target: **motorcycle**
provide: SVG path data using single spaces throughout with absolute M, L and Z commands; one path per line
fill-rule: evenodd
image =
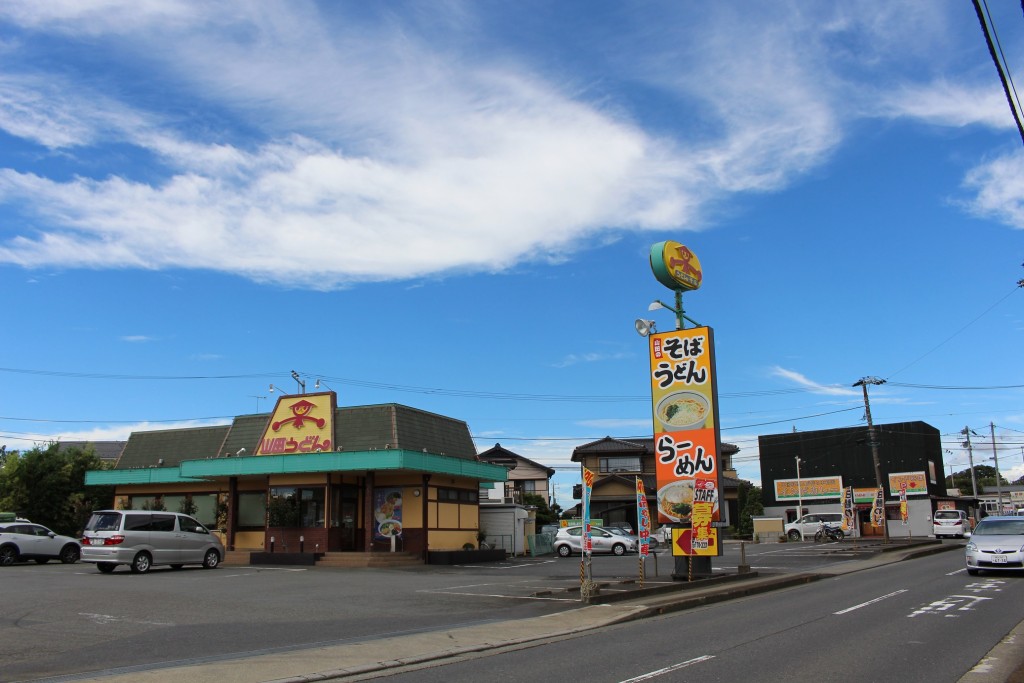
M 843 540 L 845 535 L 842 529 L 838 527 L 829 526 L 822 522 L 819 527 L 814 536 L 814 540 L 816 543 L 823 542 L 838 542 Z

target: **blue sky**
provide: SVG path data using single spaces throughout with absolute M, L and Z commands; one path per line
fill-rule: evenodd
M 600 437 L 651 435 L 646 343 L 632 327 L 640 316 L 670 330 L 673 315 L 647 306 L 672 295 L 651 276 L 647 257 L 652 243 L 670 239 L 689 245 L 704 266 L 704 286 L 683 299 L 688 316 L 715 329 L 723 440 L 739 445 L 739 475 L 758 482 L 757 435 L 865 424 L 859 378 L 876 375 L 889 383 L 870 388 L 875 423 L 923 420 L 939 428 L 954 470 L 967 466 L 958 430 L 975 429 L 975 464 L 992 464 L 991 423 L 1002 470 L 1011 480 L 1024 475 L 1023 376 L 1024 148 L 970 3 L 518 3 L 96 2 L 9 0 L 0 5 L 0 274 L 6 321 L 0 377 L 0 442 L 15 450 L 53 439 L 123 439 L 133 430 L 209 424 L 271 406 L 270 383 L 294 392 L 291 370 L 338 391 L 341 406 L 396 402 L 466 420 L 481 451 L 497 443 L 557 469 L 559 500 L 569 505 L 572 448 Z M 1024 72 L 1024 17 L 1014 3 L 998 3 L 993 16 L 1007 64 Z

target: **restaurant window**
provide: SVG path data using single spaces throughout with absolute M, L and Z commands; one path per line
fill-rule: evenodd
M 308 528 L 317 527 L 322 528 L 325 524 L 325 488 L 275 487 L 271 489 L 269 508 L 269 526 L 274 527 L 303 527 Z
M 438 501 L 443 502 L 476 503 L 479 498 L 479 490 L 469 490 L 450 488 L 437 488 L 437 497 Z
M 165 509 L 169 511 L 180 512 L 191 516 L 208 528 L 216 528 L 216 515 L 217 493 L 207 494 L 164 495 L 163 500 Z
M 610 457 L 600 459 L 599 467 L 601 473 L 636 472 L 641 472 L 641 461 L 639 457 Z
M 266 493 L 263 491 L 247 492 L 238 494 L 238 503 L 237 524 L 239 528 L 247 527 L 250 528 L 264 528 L 266 524 Z

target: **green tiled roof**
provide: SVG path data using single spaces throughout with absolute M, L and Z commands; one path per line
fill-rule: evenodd
M 462 421 L 398 404 L 383 404 L 337 408 L 335 414 L 335 442 L 332 450 L 344 452 L 394 450 L 414 451 L 476 461 L 477 454 L 468 426 Z M 244 448 L 243 456 L 254 454 L 272 413 L 238 415 L 231 425 L 138 432 L 132 433 L 116 466 L 116 470 L 161 467 L 175 467 L 183 461 L 235 457 Z
M 132 432 L 116 465 L 116 470 L 159 467 L 173 467 L 185 460 L 207 457 L 213 457 L 217 455 L 230 429 L 228 425 L 219 426 L 166 430 Z

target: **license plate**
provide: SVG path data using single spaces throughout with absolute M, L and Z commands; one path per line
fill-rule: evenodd
M 993 555 L 990 561 L 994 564 L 1003 564 L 1007 563 L 1007 555 Z

